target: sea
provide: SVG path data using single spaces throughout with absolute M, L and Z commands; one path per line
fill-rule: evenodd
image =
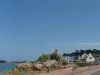
M 3 73 L 12 69 L 16 67 L 16 64 L 0 64 L 0 75 L 3 75 Z

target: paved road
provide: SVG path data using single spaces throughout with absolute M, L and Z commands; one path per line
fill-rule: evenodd
M 98 68 L 88 71 L 82 73 L 76 74 L 74 75 L 100 75 L 100 68 Z
M 96 72 L 91 74 L 92 75 L 100 75 L 100 71 Z

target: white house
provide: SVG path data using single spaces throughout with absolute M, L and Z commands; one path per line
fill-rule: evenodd
M 85 53 L 82 55 L 82 60 L 85 60 L 86 59 L 88 55 Z
M 86 59 L 86 62 L 95 62 L 95 58 L 93 57 L 91 53 L 90 52 Z

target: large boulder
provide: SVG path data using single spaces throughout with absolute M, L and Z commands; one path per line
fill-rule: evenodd
M 58 62 L 55 60 L 48 60 L 44 63 L 46 67 L 57 67 L 58 66 Z
M 40 63 L 36 63 L 33 65 L 33 69 L 36 71 L 41 71 L 44 65 Z
M 51 70 L 55 70 L 58 66 L 58 62 L 55 60 L 46 60 L 48 61 L 44 62 L 45 67 L 46 67 L 48 72 Z

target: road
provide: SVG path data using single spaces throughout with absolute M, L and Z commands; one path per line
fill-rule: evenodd
M 92 75 L 100 75 L 100 71 L 96 72 L 91 74 Z
M 74 75 L 100 75 L 100 68 L 95 68 L 97 69 L 94 69 L 84 72 L 77 74 Z

